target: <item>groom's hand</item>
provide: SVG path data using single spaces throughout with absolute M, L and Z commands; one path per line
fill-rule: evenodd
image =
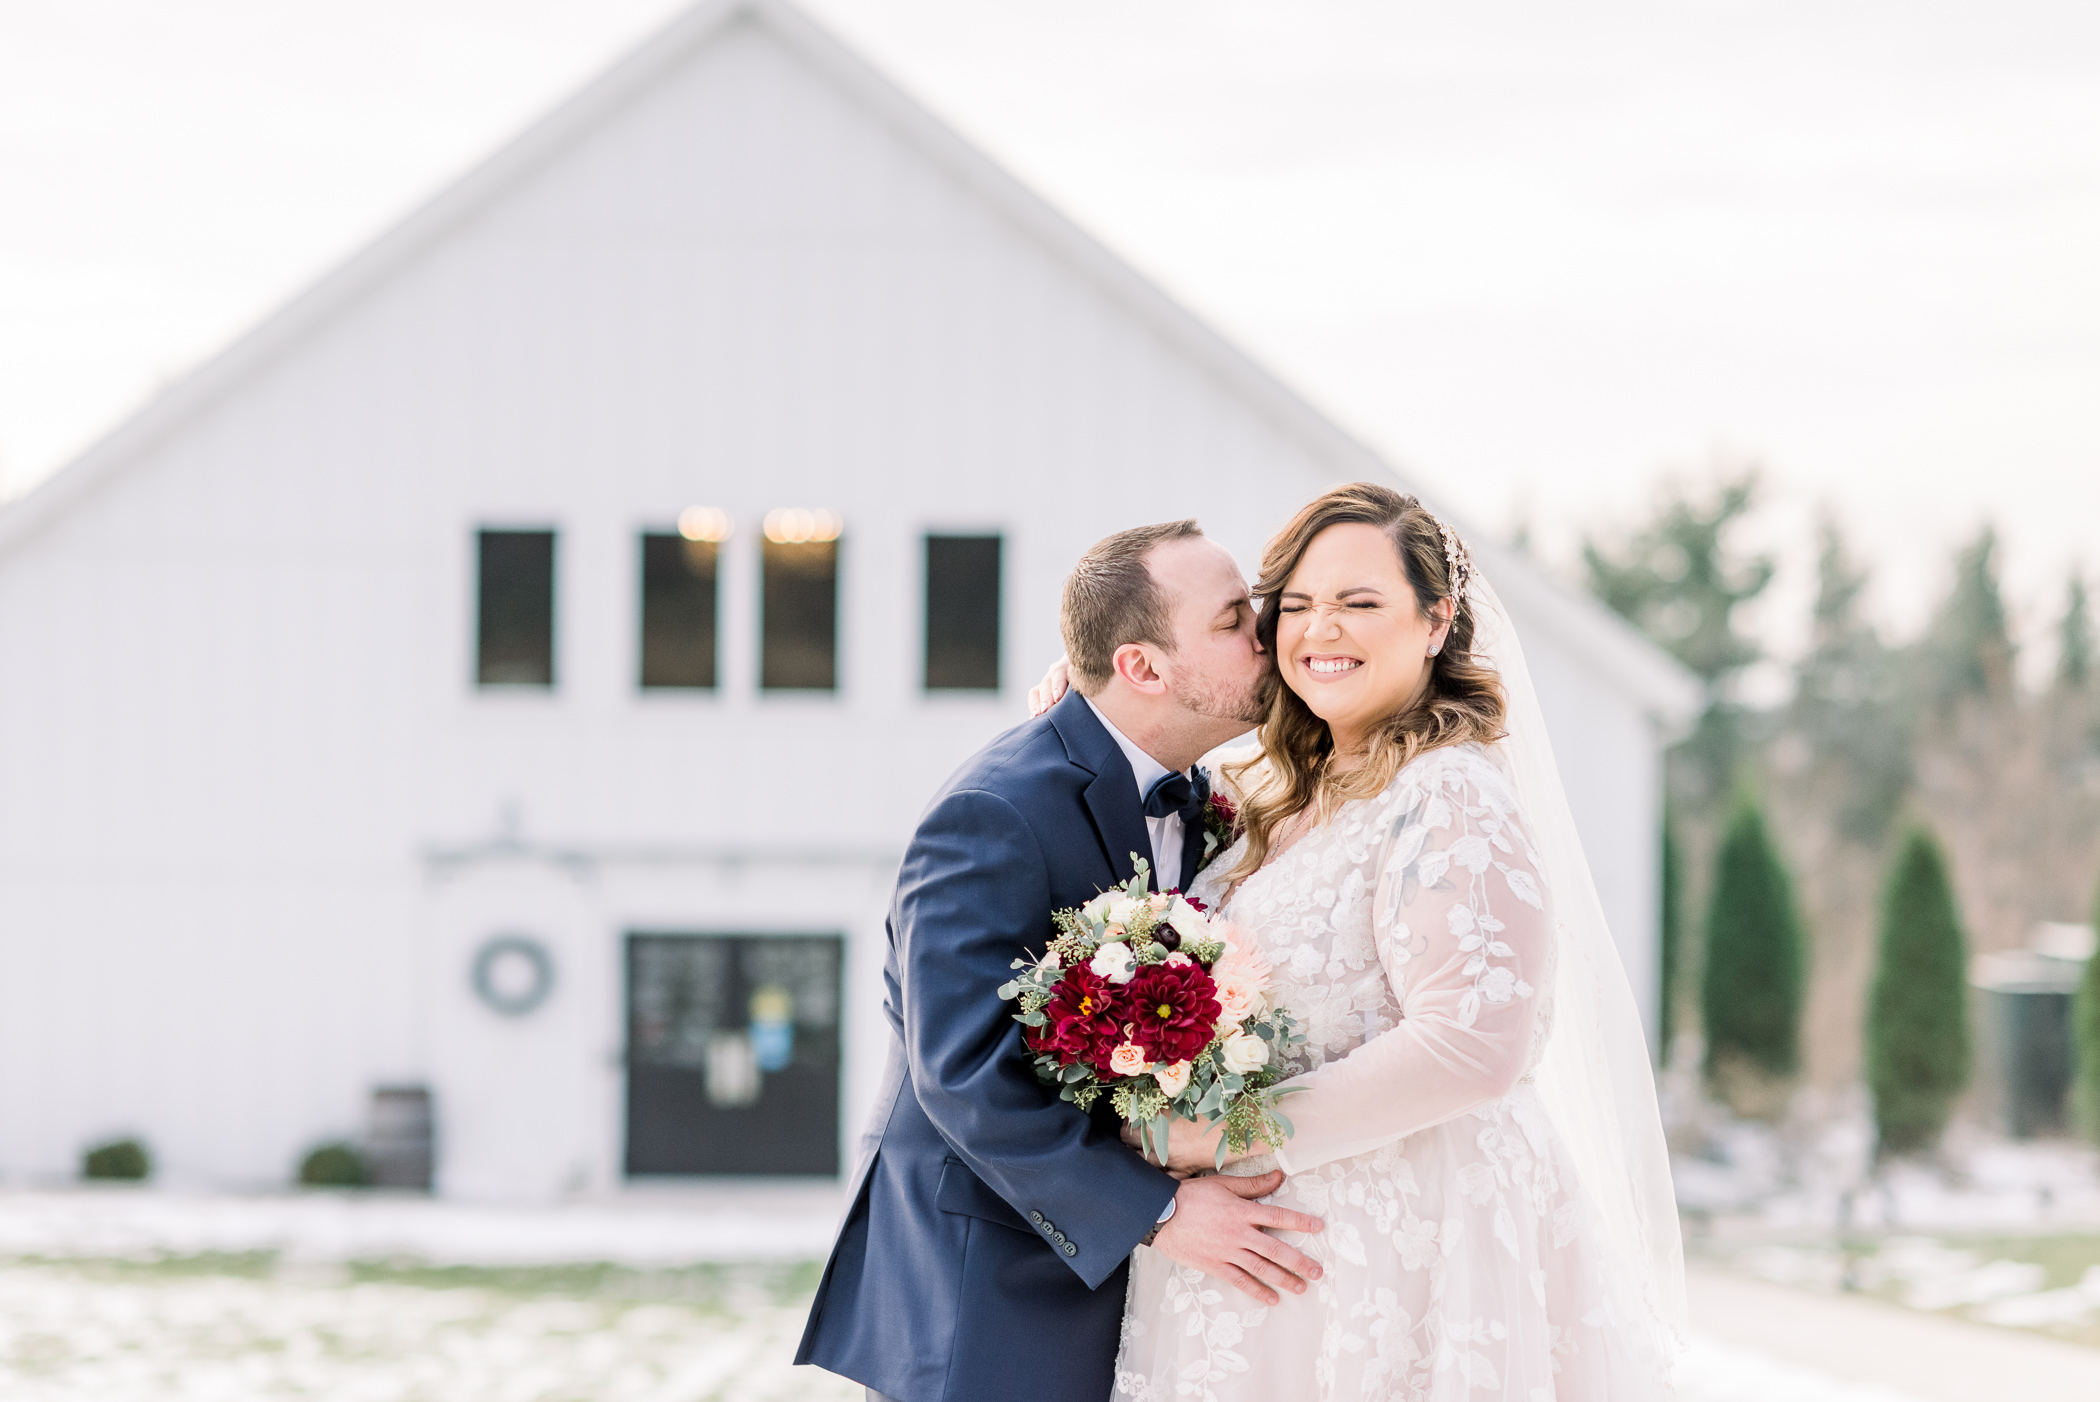
M 1319 1279 L 1322 1270 L 1316 1262 L 1261 1228 L 1314 1234 L 1325 1227 L 1321 1219 L 1254 1201 L 1280 1188 L 1285 1176 L 1278 1170 L 1258 1177 L 1211 1176 L 1182 1182 L 1176 1193 L 1174 1214 L 1160 1230 L 1152 1245 L 1172 1260 L 1221 1279 L 1262 1304 L 1273 1306 L 1280 1301 L 1279 1289 L 1302 1295 L 1309 1282 Z

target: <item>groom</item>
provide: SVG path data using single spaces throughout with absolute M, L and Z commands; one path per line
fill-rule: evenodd
M 1162 887 L 1188 886 L 1202 851 L 1200 755 L 1253 725 L 1262 663 L 1248 591 L 1231 557 L 1189 520 L 1119 532 L 1089 549 L 1066 582 L 1060 618 L 1074 689 L 1047 713 L 1000 736 L 953 775 L 927 810 L 902 863 L 888 923 L 885 1012 L 898 1036 L 863 1146 L 848 1213 L 819 1288 L 797 1358 L 864 1383 L 873 1402 L 975 1402 L 1012 1395 L 1033 1402 L 1105 1402 L 1111 1395 L 1129 1253 L 1143 1242 L 1268 1304 L 1319 1275 L 1311 1260 L 1260 1228 L 1318 1231 L 1319 1219 L 1257 1203 L 1282 1177 L 1173 1179 L 1122 1144 L 1112 1121 L 1092 1119 L 1036 1080 L 1010 1007 L 996 996 L 1016 955 L 1049 939 L 1050 914 L 1133 876 L 1131 853 L 1147 855 Z

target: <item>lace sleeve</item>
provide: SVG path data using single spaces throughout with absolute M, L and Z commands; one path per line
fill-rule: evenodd
M 1462 750 L 1437 754 L 1410 767 L 1377 847 L 1373 926 L 1378 955 L 1402 1010 L 1398 1024 L 1342 1057 L 1286 1083 L 1305 1088 L 1281 1102 L 1296 1131 L 1276 1155 L 1287 1171 L 1299 1172 L 1373 1149 L 1507 1095 L 1526 1068 L 1551 957 L 1552 920 L 1540 860 L 1526 835 L 1510 784 L 1483 753 Z

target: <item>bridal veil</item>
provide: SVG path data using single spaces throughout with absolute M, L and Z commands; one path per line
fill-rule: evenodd
M 1682 1245 L 1651 1060 L 1638 1008 L 1609 929 L 1555 761 L 1544 718 L 1516 630 L 1491 584 L 1476 572 L 1466 589 L 1475 617 L 1474 658 L 1498 671 L 1506 693 L 1508 737 L 1499 745 L 1511 766 L 1526 819 L 1554 894 L 1558 941 L 1553 990 L 1553 1027 L 1537 1068 L 1536 1089 L 1572 1159 L 1608 1259 L 1623 1266 L 1625 1279 L 1612 1285 L 1635 1296 L 1613 1302 L 1627 1319 L 1654 1318 L 1674 1337 L 1657 1341 L 1672 1354 L 1686 1323 Z

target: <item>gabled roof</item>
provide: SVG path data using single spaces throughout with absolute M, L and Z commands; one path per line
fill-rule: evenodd
M 759 24 L 868 113 L 951 175 L 1042 247 L 1341 475 L 1398 479 L 1390 465 L 993 161 L 786 0 L 703 0 L 382 236 L 171 387 L 0 514 L 0 553 L 4 553 L 109 481 L 194 415 L 236 391 L 275 356 L 332 321 L 335 315 L 620 110 L 697 50 L 738 24 Z M 1575 636 L 1585 655 L 1667 726 L 1686 724 L 1701 706 L 1700 690 L 1690 674 L 1603 606 L 1552 580 L 1521 555 L 1489 547 L 1480 550 L 1500 590 L 1531 625 Z

